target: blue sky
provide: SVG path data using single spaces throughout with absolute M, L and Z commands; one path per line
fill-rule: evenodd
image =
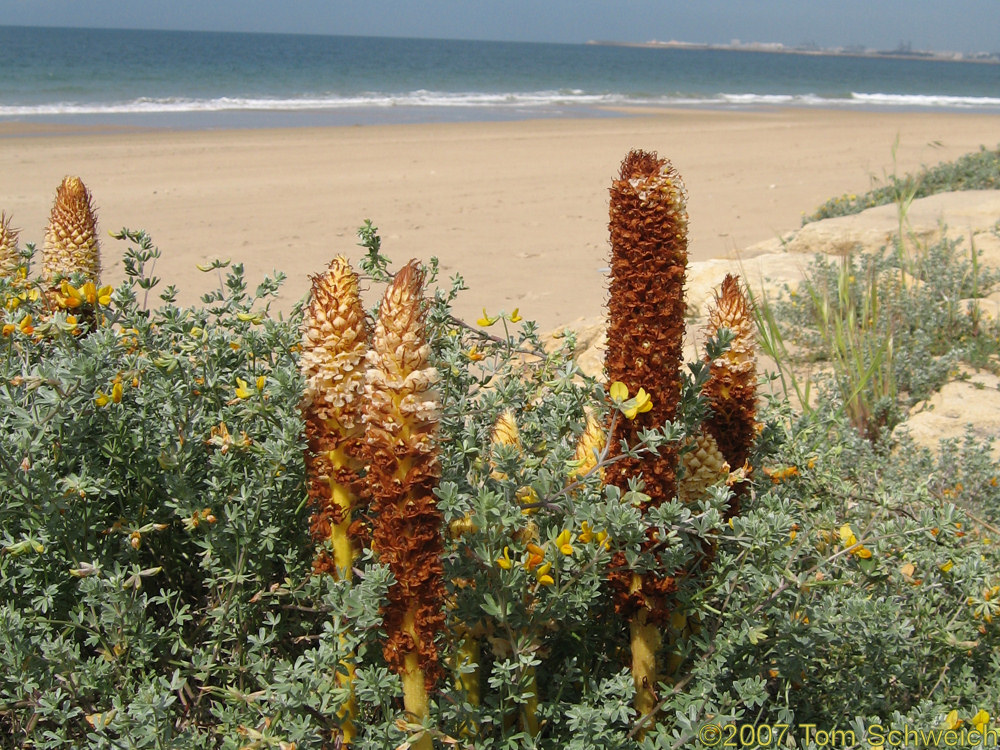
M 568 42 L 582 42 L 592 39 L 646 41 L 651 39 L 717 43 L 733 40 L 792 43 L 814 42 L 822 46 L 860 45 L 888 50 L 908 42 L 916 49 L 1000 52 L 1000 0 L 387 0 L 94 0 L 0 0 L 0 23 L 7 25 L 37 25 L 249 31 Z

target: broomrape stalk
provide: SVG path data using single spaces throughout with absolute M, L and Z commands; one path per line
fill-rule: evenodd
M 21 264 L 18 245 L 19 230 L 10 227 L 10 218 L 4 213 L 0 213 L 0 276 L 12 277 L 16 275 Z
M 710 309 L 706 332 L 708 336 L 714 336 L 722 327 L 734 334 L 730 347 L 718 358 L 712 359 L 706 354 L 705 360 L 710 366 L 710 376 L 703 390 L 710 408 L 710 415 L 705 424 L 708 434 L 713 437 L 720 453 L 734 471 L 747 466 L 756 433 L 757 372 L 756 367 L 755 321 L 750 304 L 736 277 L 727 273 Z M 739 514 L 742 501 L 748 490 L 748 482 L 743 479 L 734 486 L 734 493 L 726 518 Z
M 683 291 L 687 261 L 687 231 L 686 192 L 682 181 L 668 161 L 645 151 L 632 151 L 624 158 L 619 176 L 611 185 L 609 230 L 612 247 L 606 364 L 607 383 L 623 382 L 630 394 L 644 388 L 652 402 L 652 408 L 612 422 L 609 455 L 620 455 L 621 440 L 638 446 L 640 430 L 658 428 L 675 417 L 680 397 L 685 304 Z M 656 706 L 657 652 L 661 643 L 660 628 L 670 621 L 670 594 L 677 589 L 674 577 L 656 570 L 642 575 L 629 571 L 623 551 L 615 553 L 609 578 L 614 592 L 616 610 L 630 621 L 633 676 L 636 688 L 636 708 L 641 717 L 650 713 Z M 675 498 L 678 445 L 668 444 L 651 454 L 619 460 L 606 467 L 606 483 L 626 489 L 630 478 L 642 475 L 649 500 L 641 507 L 643 512 Z M 647 548 L 655 543 L 650 537 Z
M 51 285 L 59 278 L 64 278 L 79 272 L 88 281 L 98 286 L 100 273 L 100 250 L 96 225 L 96 218 L 89 191 L 78 177 L 67 176 L 57 189 L 43 248 L 43 263 L 42 276 Z
M 402 678 L 405 711 L 414 722 L 423 722 L 429 714 L 428 694 L 442 673 L 435 641 L 445 621 L 441 530 L 442 520 L 433 492 L 440 474 L 435 438 L 438 422 L 438 400 L 432 388 L 438 379 L 438 371 L 429 365 L 422 294 L 425 274 L 413 260 L 398 272 L 381 303 L 366 372 L 364 419 L 366 427 L 367 482 L 372 496 L 373 525 L 372 542 L 380 560 L 388 565 L 396 581 L 388 590 L 383 619 L 387 640 L 382 651 L 389 666 Z M 432 748 L 431 737 L 425 732 L 411 746 L 422 750 Z
M 305 316 L 300 368 L 306 380 L 303 408 L 310 451 L 307 455 L 310 485 L 310 498 L 315 510 L 310 520 L 310 529 L 316 541 L 322 545 L 313 564 L 316 571 L 350 578 L 358 541 L 351 535 L 352 515 L 359 496 L 359 472 L 363 467 L 364 428 L 362 418 L 365 370 L 364 361 L 368 346 L 368 325 L 359 295 L 357 277 L 344 257 L 340 256 L 332 261 L 327 272 L 313 277 L 310 303 Z M 355 524 L 355 531 L 360 531 L 360 524 Z
M 587 476 L 596 469 L 602 481 L 605 477 L 605 471 L 603 467 L 598 467 L 598 459 L 606 444 L 606 433 L 601 423 L 592 415 L 588 414 L 584 429 L 578 440 L 571 464 L 570 478 L 579 480 Z
M 353 517 L 358 509 L 360 481 L 359 473 L 363 466 L 362 398 L 364 390 L 364 359 L 368 344 L 368 325 L 359 295 L 357 277 L 344 257 L 337 256 L 324 274 L 313 276 L 310 302 L 304 318 L 302 352 L 300 368 L 306 380 L 304 401 L 302 406 L 308 447 L 306 458 L 310 502 L 314 508 L 310 521 L 310 531 L 319 548 L 313 563 L 315 573 L 328 573 L 347 580 L 351 578 L 356 549 L 364 544 L 361 520 Z M 349 745 L 355 739 L 357 706 L 353 693 L 354 663 L 349 657 L 343 665 L 347 674 L 337 673 L 338 683 L 349 686 L 352 695 L 339 713 L 344 744 Z

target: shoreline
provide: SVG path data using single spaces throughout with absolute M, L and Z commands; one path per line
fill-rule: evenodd
M 868 190 L 872 179 L 949 160 L 1000 140 L 1000 115 L 919 113 L 911 114 L 784 108 L 736 111 L 682 108 L 609 117 L 265 129 L 65 131 L 0 124 L 0 207 L 21 230 L 21 242 L 41 245 L 55 187 L 67 173 L 79 175 L 94 195 L 102 234 L 125 227 L 146 230 L 163 253 L 155 274 L 179 289 L 179 304 L 191 304 L 218 285 L 218 278 L 196 269 L 217 256 L 245 264 L 250 289 L 275 268 L 289 275 L 275 308 L 286 311 L 308 291 L 308 276 L 322 271 L 333 255 L 346 254 L 354 263 L 362 255 L 354 232 L 368 218 L 379 227 L 385 253 L 399 266 L 411 258 L 440 258 L 442 287 L 459 272 L 470 289 L 459 297 L 455 312 L 467 320 L 513 308 L 545 330 L 603 312 L 607 258 L 607 188 L 629 148 L 644 148 L 670 159 L 685 181 L 689 195 L 691 261 L 723 257 L 798 227 L 802 216 L 833 196 Z M 103 244 L 105 280 L 118 283 L 123 244 L 107 238 Z M 900 140 L 893 165 L 893 142 Z
M 810 95 L 749 95 L 746 99 L 679 100 L 675 102 L 616 102 L 489 105 L 366 105 L 308 109 L 196 109 L 181 111 L 94 112 L 0 116 L 0 138 L 50 135 L 83 135 L 103 133 L 252 130 L 359 127 L 406 125 L 480 124 L 545 120 L 582 120 L 659 115 L 681 112 L 728 113 L 760 113 L 790 111 L 896 115 L 977 116 L 1000 116 L 1000 106 L 944 103 L 936 101 L 904 103 L 847 99 L 812 99 Z

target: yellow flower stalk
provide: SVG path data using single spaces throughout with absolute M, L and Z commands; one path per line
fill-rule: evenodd
M 310 501 L 314 509 L 310 521 L 310 532 L 320 548 L 314 560 L 314 570 L 350 580 L 357 550 L 365 543 L 364 525 L 360 518 L 360 473 L 364 465 L 364 430 L 362 415 L 366 351 L 368 347 L 368 325 L 359 294 L 357 277 L 344 257 L 338 256 L 331 263 L 325 274 L 313 276 L 310 302 L 304 317 L 300 369 L 305 378 L 305 392 L 302 406 L 308 446 L 306 460 Z M 355 721 L 357 708 L 353 695 L 340 711 L 342 737 L 345 745 L 351 745 L 356 735 Z M 353 684 L 354 665 L 348 658 L 343 665 L 345 671 L 337 673 L 338 683 Z M 242 390 L 251 395 L 246 381 L 239 381 Z M 258 378 L 257 391 L 262 390 L 265 382 Z
M 723 456 L 733 470 L 739 470 L 747 464 L 756 434 L 756 418 L 757 386 L 755 325 L 750 304 L 737 278 L 730 274 L 725 277 L 710 310 L 706 333 L 713 337 L 721 327 L 728 329 L 733 335 L 732 343 L 725 353 L 713 360 L 706 356 L 710 369 L 710 377 L 704 388 L 711 414 L 705 424 L 706 430 L 714 437 Z M 743 481 L 736 484 L 727 517 L 731 517 L 739 513 L 742 500 L 748 490 L 748 483 Z
M 621 402 L 623 394 L 636 393 L 635 399 L 621 405 L 626 419 L 616 419 L 609 439 L 611 456 L 620 455 L 620 442 L 638 446 L 640 430 L 658 428 L 675 418 L 680 399 L 685 307 L 684 290 L 687 261 L 687 228 L 686 191 L 682 180 L 668 161 L 652 153 L 632 150 L 624 160 L 618 177 L 611 185 L 609 228 L 611 249 L 606 366 L 608 383 L 616 385 L 612 397 Z M 672 594 L 676 588 L 675 577 L 659 569 L 640 575 L 630 570 L 623 551 L 614 554 L 609 579 L 614 593 L 616 610 L 630 621 L 633 677 L 636 689 L 636 710 L 643 716 L 655 710 L 658 673 L 657 654 L 661 641 L 660 628 L 669 622 Z M 649 500 L 642 507 L 643 512 L 675 498 L 677 491 L 678 445 L 669 443 L 654 454 L 619 460 L 606 468 L 606 482 L 626 490 L 630 479 L 642 475 Z M 656 541 L 648 539 L 646 548 L 653 549 Z
M 10 218 L 4 213 L 0 213 L 0 276 L 14 277 L 21 265 L 18 245 L 19 231 L 10 226 Z
M 57 189 L 43 248 L 43 262 L 42 277 L 51 283 L 57 279 L 79 273 L 88 281 L 98 284 L 100 273 L 100 251 L 95 214 L 90 193 L 79 177 L 67 176 Z
M 387 593 L 387 601 L 382 610 L 387 640 L 382 651 L 387 663 L 402 679 L 405 711 L 414 722 L 423 722 L 429 714 L 429 693 L 442 672 L 435 639 L 445 624 L 444 602 L 442 517 L 433 494 L 440 472 L 436 443 L 438 401 L 433 388 L 439 377 L 436 369 L 430 365 L 423 302 L 424 273 L 413 260 L 398 272 L 382 300 L 367 362 L 364 415 L 366 430 L 367 482 L 372 498 L 373 526 L 372 541 L 381 561 L 387 564 L 396 580 Z M 426 732 L 412 746 L 420 750 L 429 750 L 433 744 Z

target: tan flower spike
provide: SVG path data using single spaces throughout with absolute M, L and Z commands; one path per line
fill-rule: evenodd
M 605 447 L 607 438 L 603 425 L 592 415 L 588 415 L 586 421 L 584 429 L 578 440 L 574 456 L 571 462 L 570 478 L 579 479 L 585 477 L 597 466 L 598 457 Z M 605 472 L 602 467 L 598 472 L 603 481 Z
M 361 498 L 363 486 L 359 477 L 364 465 L 364 430 L 362 415 L 366 351 L 368 346 L 368 323 L 359 297 L 357 276 L 344 257 L 338 256 L 331 263 L 326 273 L 313 276 L 310 302 L 304 317 L 300 369 L 306 380 L 302 407 L 308 448 L 306 455 L 309 497 L 313 508 L 309 530 L 320 548 L 314 560 L 314 571 L 350 579 L 356 553 L 367 541 Z M 351 686 L 352 696 L 340 710 L 339 717 L 343 742 L 348 747 L 355 739 L 357 706 L 353 695 L 354 659 L 346 659 L 342 664 L 345 671 L 337 673 L 337 682 Z
M 396 581 L 388 590 L 383 616 L 387 641 L 382 649 L 387 663 L 402 679 L 405 711 L 418 723 L 429 714 L 428 693 L 442 673 L 435 639 L 445 624 L 444 606 L 442 517 L 433 492 L 440 474 L 436 443 L 439 407 L 434 388 L 439 376 L 437 370 L 429 364 L 430 348 L 426 338 L 423 292 L 424 273 L 413 260 L 398 272 L 382 300 L 367 362 L 364 417 L 366 428 L 367 480 L 372 496 L 373 546 L 381 561 L 388 565 Z M 429 735 L 413 746 L 421 750 L 432 747 Z
M 21 265 L 18 246 L 19 231 L 10 226 L 10 218 L 4 213 L 0 213 L 0 276 L 14 277 Z
M 76 273 L 82 274 L 84 280 L 99 284 L 101 261 L 96 218 L 89 191 L 78 177 L 67 176 L 58 188 L 51 212 L 43 249 L 43 262 L 42 277 L 50 283 L 61 277 L 68 277 Z
M 357 276 L 344 257 L 338 256 L 331 263 L 326 273 L 312 277 L 311 299 L 304 320 L 300 368 L 306 380 L 303 404 L 309 450 L 310 497 L 315 509 L 311 521 L 311 530 L 317 542 L 329 546 L 320 551 L 315 564 L 317 570 L 350 576 L 356 549 L 364 540 L 351 538 L 352 512 L 359 496 L 359 473 L 365 463 L 362 454 L 364 430 L 362 419 L 366 352 L 368 347 L 368 324 L 359 294 Z
M 715 439 L 722 454 L 733 470 L 738 470 L 745 466 L 750 456 L 756 433 L 756 416 L 757 388 L 755 326 L 750 304 L 737 278 L 730 274 L 725 277 L 710 310 L 706 331 L 707 336 L 714 336 L 719 329 L 726 328 L 734 335 L 728 350 L 715 360 L 705 357 L 710 367 L 710 377 L 703 390 L 711 411 L 705 427 Z M 736 483 L 727 518 L 739 514 L 741 502 L 749 488 L 746 481 Z
M 680 501 L 688 504 L 697 502 L 702 499 L 709 488 L 725 481 L 729 476 L 730 468 L 715 439 L 710 433 L 701 433 L 687 440 L 687 444 L 692 446 L 691 450 L 682 454 L 681 461 L 684 471 L 678 487 L 678 496 Z

